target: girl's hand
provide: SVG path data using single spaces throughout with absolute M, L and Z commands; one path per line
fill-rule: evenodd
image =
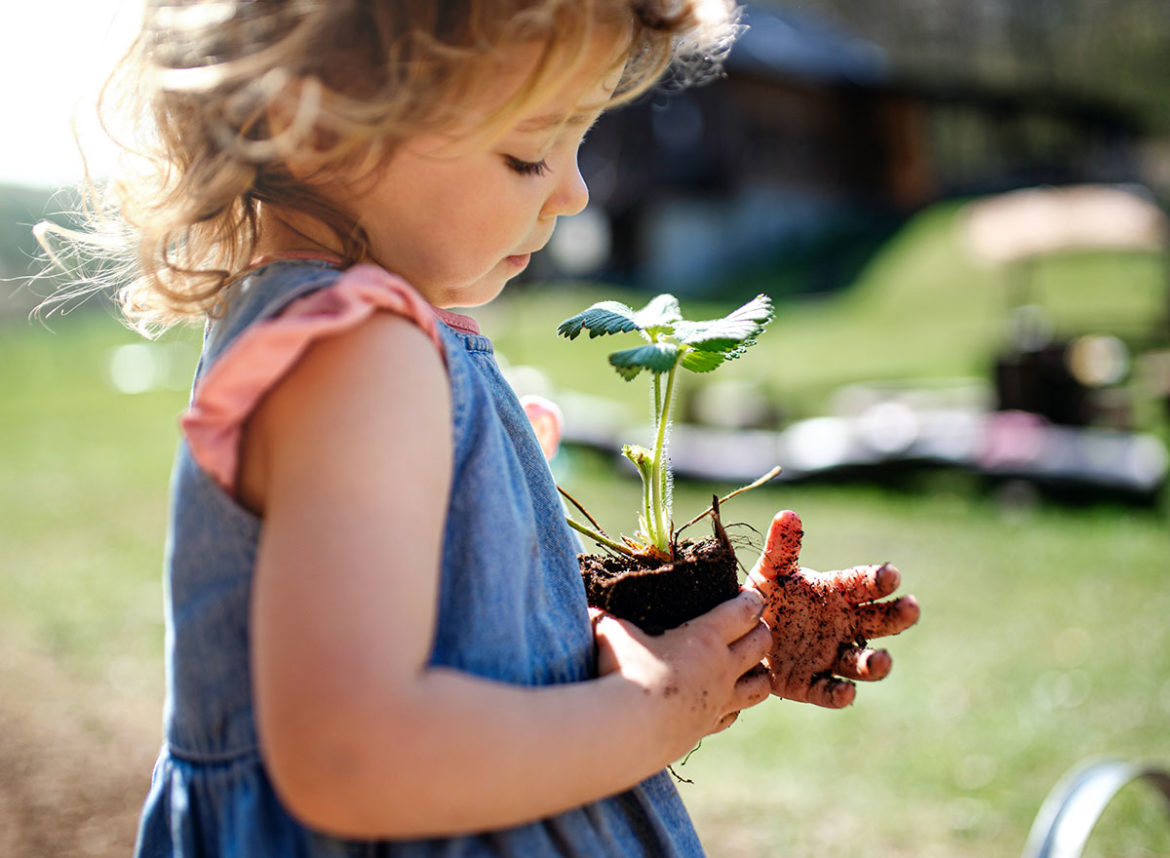
M 912 595 L 884 602 L 876 601 L 892 594 L 900 584 L 900 572 L 889 563 L 821 573 L 798 567 L 803 532 L 799 516 L 793 511 L 782 511 L 773 518 L 763 554 L 749 575 L 748 586 L 758 591 L 768 601 L 762 617 L 771 629 L 772 647 L 766 660 L 771 676 L 772 692 L 778 696 L 830 708 L 842 708 L 853 702 L 856 691 L 852 680 L 877 681 L 887 676 L 893 662 L 887 651 L 868 649 L 867 639 L 898 634 L 917 622 L 920 608 Z
M 687 753 L 703 736 L 728 728 L 742 710 L 768 699 L 770 688 L 768 674 L 760 665 L 772 642 L 768 627 L 760 620 L 765 602 L 755 590 L 742 590 L 739 595 L 691 621 L 657 636 L 648 635 L 631 623 L 595 609 L 592 613 L 601 675 L 619 674 L 659 701 L 666 712 L 664 728 L 672 732 L 677 756 Z

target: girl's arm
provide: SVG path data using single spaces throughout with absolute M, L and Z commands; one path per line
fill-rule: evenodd
M 436 619 L 441 544 L 451 467 L 449 386 L 437 351 L 412 322 L 380 313 L 351 333 L 319 342 L 263 401 L 248 424 L 241 469 L 241 497 L 264 516 L 254 588 L 251 647 L 258 726 L 264 758 L 274 784 L 290 811 L 314 828 L 356 838 L 430 836 L 490 829 L 529 821 L 629 788 L 768 695 L 767 676 L 743 676 L 763 657 L 769 642 L 759 596 L 749 591 L 680 629 L 653 639 L 614 619 L 604 622 L 602 665 L 611 672 L 596 681 L 525 689 L 427 665 Z

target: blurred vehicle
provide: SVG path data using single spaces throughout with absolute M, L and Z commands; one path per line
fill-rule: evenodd
M 1157 493 L 1165 482 L 1167 466 L 1166 446 L 1154 435 L 1143 431 L 1142 404 L 1156 404 L 1164 417 L 1170 407 L 1170 221 L 1154 201 L 1138 187 L 1076 184 L 1075 186 L 1025 189 L 983 199 L 969 205 L 963 216 L 963 238 L 974 257 L 998 269 L 1011 294 L 1005 343 L 993 363 L 995 410 L 987 422 L 979 467 L 987 473 L 1074 489 L 1098 487 L 1142 496 Z M 1161 255 L 1166 293 L 1159 316 L 1140 320 L 1140 328 L 1127 330 L 1123 320 L 1099 316 L 1087 328 L 1062 330 L 1033 287 L 1037 268 L 1051 258 L 1089 251 L 1104 251 Z

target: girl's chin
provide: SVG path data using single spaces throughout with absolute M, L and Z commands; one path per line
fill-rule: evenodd
M 445 290 L 437 300 L 431 300 L 428 296 L 424 295 L 433 305 L 444 309 L 477 307 L 489 303 L 503 291 L 510 279 L 518 274 L 517 270 L 501 265 L 501 269 L 488 274 L 474 284 Z

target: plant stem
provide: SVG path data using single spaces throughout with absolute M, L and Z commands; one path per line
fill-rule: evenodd
M 767 473 L 750 484 L 743 486 L 718 499 L 718 503 L 722 504 L 740 494 L 759 487 L 768 482 L 780 474 L 782 470 L 781 466 L 776 466 Z M 675 535 L 681 532 L 713 512 L 714 504 L 680 527 Z
M 557 488 L 559 493 L 571 503 L 579 511 L 583 514 L 594 528 L 603 536 L 608 537 L 604 530 L 601 526 L 583 506 L 583 505 L 562 487 L 558 483 Z
M 648 473 L 641 473 L 643 493 L 642 497 L 643 511 L 643 524 L 647 540 L 652 544 L 658 546 L 656 503 L 653 489 L 655 482 L 654 460 L 651 456 L 651 466 Z
M 653 517 L 647 526 L 651 532 L 647 534 L 655 546 L 665 552 L 670 553 L 670 514 L 667 508 L 666 463 L 666 435 L 672 401 L 674 385 L 678 367 L 678 359 L 669 372 L 657 419 L 657 433 L 652 456 L 653 469 L 651 483 L 651 513 Z M 656 374 L 656 386 L 659 379 Z
M 654 373 L 653 402 L 653 407 L 654 423 L 656 427 L 661 417 L 662 406 L 661 387 L 661 375 L 658 373 Z
M 620 553 L 630 556 L 634 556 L 634 552 L 626 546 L 622 545 L 579 523 L 570 517 L 566 516 L 565 519 L 568 525 L 579 532 L 593 540 L 597 543 Z

